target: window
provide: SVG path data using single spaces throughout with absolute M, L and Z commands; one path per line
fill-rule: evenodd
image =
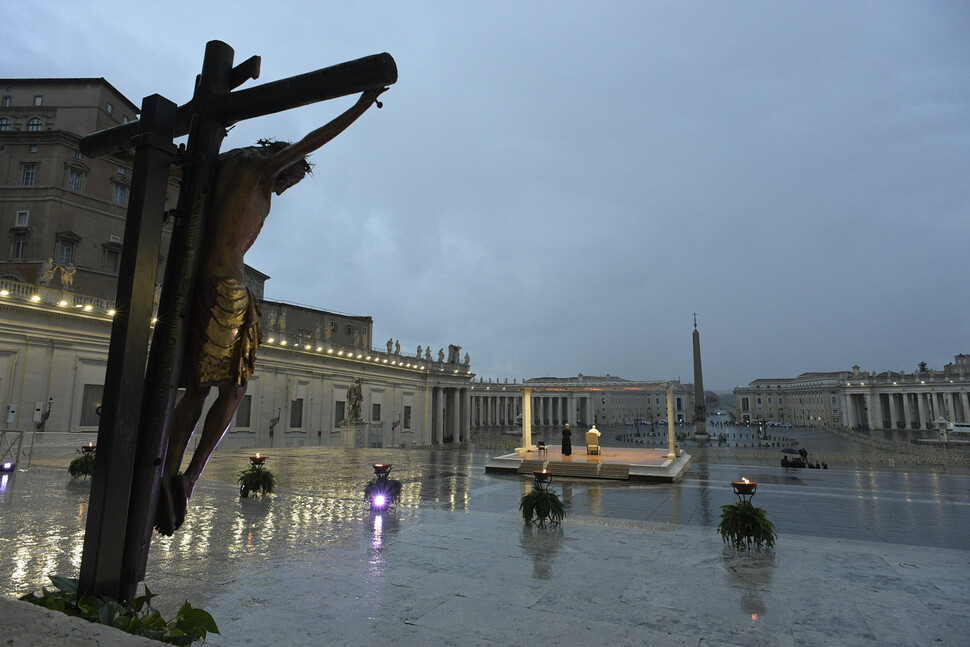
M 43 96 L 41 95 L 35 95 L 34 98 L 33 105 L 36 106 L 42 106 L 43 104 Z
M 291 401 L 290 419 L 289 428 L 293 428 L 298 429 L 303 427 L 303 398 L 298 398 Z
M 2 98 L 2 102 L 0 102 L 0 106 L 5 107 L 10 107 L 11 105 L 11 96 L 3 96 Z
M 406 430 L 411 428 L 411 406 L 405 404 L 403 415 L 403 428 Z
M 106 249 L 104 256 L 104 265 L 103 269 L 108 272 L 116 274 L 119 270 L 120 260 L 120 252 L 114 249 Z
M 42 123 L 40 119 L 36 117 L 32 117 L 34 118 L 29 119 L 27 123 L 27 131 L 40 131 L 42 128 Z
M 109 235 L 109 242 L 114 243 L 119 243 L 120 245 L 120 237 L 115 235 L 111 235 L 110 237 Z
M 126 175 L 127 171 L 126 167 L 118 166 L 116 170 L 116 172 L 120 175 Z
M 125 206 L 125 200 L 127 191 L 127 187 L 121 184 L 113 183 L 112 202 L 117 205 L 121 206 Z
M 381 404 L 372 404 L 372 422 L 381 422 Z
M 106 112 L 109 116 L 113 114 L 113 106 L 109 101 L 106 105 Z
M 102 401 L 103 391 L 103 385 L 85 384 L 83 389 L 82 404 L 79 425 L 87 427 L 95 427 L 99 425 L 100 419 L 99 412 Z
M 81 188 L 81 179 L 82 175 L 81 172 L 75 169 L 68 169 L 68 179 L 67 188 L 71 191 L 76 192 L 80 192 Z
M 73 151 L 73 158 L 79 160 L 83 159 L 83 156 L 81 152 L 77 150 Z
M 237 408 L 235 418 L 235 427 L 240 428 L 251 428 L 251 413 L 252 395 L 244 395 Z
M 354 331 L 353 327 L 350 323 L 346 325 L 346 329 L 345 331 L 347 335 L 352 335 Z
M 22 175 L 21 182 L 23 186 L 34 186 L 36 177 L 36 164 L 24 164 L 22 167 Z
M 0 118 L 0 131 L 10 131 L 10 119 L 3 117 L 5 118 Z
M 344 420 L 345 416 L 345 401 L 336 401 L 334 411 L 334 425 L 337 426 Z
M 56 262 L 63 265 L 68 265 L 73 263 L 74 258 L 75 242 L 69 239 L 61 237 L 57 239 L 56 250 Z
M 26 233 L 19 232 L 14 235 L 13 250 L 12 258 L 17 259 L 25 259 L 26 241 Z
M 31 144 L 29 145 L 28 146 L 28 153 L 36 153 L 38 150 L 38 146 L 35 144 Z
M 29 220 L 29 211 L 16 211 L 15 227 L 24 227 L 28 226 Z

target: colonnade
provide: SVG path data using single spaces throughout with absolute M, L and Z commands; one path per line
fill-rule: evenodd
M 958 391 L 939 390 L 939 386 L 925 391 L 889 392 L 846 392 L 845 397 L 846 425 L 853 428 L 862 426 L 872 429 L 930 429 L 935 420 L 941 417 L 951 422 L 970 422 L 970 397 L 966 390 Z
M 586 426 L 592 424 L 594 408 L 591 395 L 583 392 L 571 392 L 564 394 L 539 393 L 531 395 L 531 405 L 532 425 L 537 426 L 560 426 L 568 422 L 573 426 L 580 425 Z M 523 398 L 520 390 L 508 391 L 487 391 L 475 390 L 471 396 L 471 428 L 492 427 L 519 426 L 523 412 Z
M 469 388 L 434 386 L 431 391 L 430 397 L 431 401 L 431 443 L 456 442 L 465 442 L 470 440 L 470 392 Z

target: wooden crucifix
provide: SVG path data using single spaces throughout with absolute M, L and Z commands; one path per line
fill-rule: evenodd
M 81 594 L 132 600 L 139 581 L 144 579 L 153 528 L 170 535 L 184 519 L 187 500 L 208 458 L 227 429 L 252 368 L 260 331 L 254 300 L 243 285 L 243 255 L 254 241 L 269 210 L 272 192 L 278 195 L 303 178 L 306 168 L 305 156 L 340 133 L 375 102 L 378 95 L 397 80 L 397 68 L 390 54 L 379 54 L 233 93 L 240 84 L 259 75 L 259 56 L 233 67 L 234 50 L 223 42 L 209 41 L 192 100 L 180 107 L 157 95 L 144 98 L 141 119 L 83 137 L 80 150 L 89 157 L 134 148 L 135 158 L 104 391 L 98 444 L 79 580 Z M 231 151 L 220 159 L 219 150 L 228 126 L 246 119 L 359 92 L 362 96 L 352 108 L 294 144 L 274 143 Z M 154 333 L 151 329 L 153 298 L 168 179 L 172 163 L 182 166 L 181 188 Z M 211 385 L 220 392 L 203 425 L 202 439 L 185 475 L 177 471 Z M 189 134 L 184 151 L 178 151 L 171 140 Z M 176 409 L 174 400 L 181 381 L 187 390 Z

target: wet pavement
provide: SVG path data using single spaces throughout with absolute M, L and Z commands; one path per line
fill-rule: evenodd
M 960 645 L 970 629 L 964 609 L 970 588 L 970 475 L 918 471 L 800 470 L 699 460 L 679 484 L 658 484 L 555 479 L 552 486 L 567 504 L 567 518 L 559 529 L 524 528 L 517 508 L 528 479 L 483 472 L 490 453 L 446 450 L 344 450 L 333 448 L 274 449 L 266 465 L 277 475 L 277 494 L 261 499 L 240 499 L 234 480 L 250 452 L 220 450 L 209 465 L 191 503 L 187 523 L 173 538 L 155 538 L 146 582 L 168 616 L 186 599 L 214 614 L 222 632 L 210 644 L 341 644 L 516 645 L 532 640 L 568 645 Z M 28 471 L 9 474 L 0 486 L 0 592 L 8 598 L 41 588 L 48 574 L 77 574 L 90 486 L 66 475 L 67 458 L 36 458 Z M 716 530 L 721 505 L 735 501 L 729 482 L 743 476 L 759 482 L 755 503 L 765 508 L 780 534 L 774 551 L 742 555 L 724 547 Z M 361 494 L 374 462 L 391 462 L 404 487 L 396 510 L 379 515 L 369 512 Z

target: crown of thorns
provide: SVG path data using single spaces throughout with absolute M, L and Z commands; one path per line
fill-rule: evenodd
M 258 139 L 257 144 L 262 147 L 276 151 L 281 150 L 292 144 L 289 142 L 272 139 Z M 308 174 L 312 174 L 313 165 L 308 160 L 308 156 L 299 161 L 294 164 L 290 167 L 302 164 L 303 171 Z

